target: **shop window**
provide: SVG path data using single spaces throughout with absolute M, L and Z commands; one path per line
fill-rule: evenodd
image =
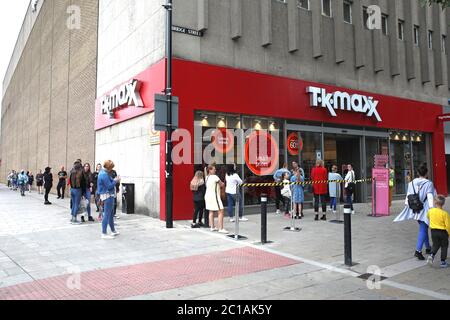
M 344 1 L 343 4 L 343 10 L 344 18 L 344 22 L 351 24 L 352 24 L 352 3 L 349 1 Z
M 446 53 L 444 54 L 448 53 L 446 51 L 446 35 L 442 35 L 442 52 Z

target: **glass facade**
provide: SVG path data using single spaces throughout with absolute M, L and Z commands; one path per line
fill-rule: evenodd
M 281 168 L 285 162 L 291 168 L 294 161 L 300 164 L 305 173 L 306 180 L 310 180 L 310 173 L 317 159 L 324 160 L 326 166 L 329 171 L 332 165 L 337 165 L 344 178 L 346 165 L 352 164 L 358 179 L 371 177 L 375 155 L 389 155 L 389 165 L 394 167 L 395 173 L 395 195 L 404 195 L 410 180 L 415 177 L 415 169 L 422 163 L 431 163 L 430 153 L 431 144 L 429 135 L 423 133 L 381 130 L 376 131 L 371 128 L 335 126 L 328 124 L 309 124 L 304 122 L 288 123 L 279 119 L 273 119 L 255 116 L 222 114 L 197 112 L 195 118 L 196 134 L 201 132 L 201 147 L 198 142 L 194 150 L 197 159 L 202 159 L 201 163 L 196 163 L 195 170 L 202 170 L 209 163 L 215 162 L 218 167 L 218 174 L 223 181 L 225 179 L 226 165 L 235 164 L 239 175 L 248 183 L 260 183 L 273 182 L 273 174 L 261 175 L 250 168 L 245 160 L 245 148 L 250 136 L 255 132 L 262 131 L 268 132 L 276 141 L 279 153 L 277 168 Z M 260 197 L 262 193 L 268 194 L 271 202 L 276 198 L 274 188 L 246 188 L 244 192 L 245 205 L 256 205 L 260 203 Z M 212 131 L 228 129 L 235 135 L 228 136 L 223 146 L 227 150 L 220 152 L 210 147 L 214 139 Z M 368 185 L 357 185 L 356 202 L 368 202 L 372 195 L 372 187 Z M 305 187 L 305 202 L 311 202 L 313 198 L 310 187 Z M 204 153 L 211 153 L 211 159 L 205 161 Z

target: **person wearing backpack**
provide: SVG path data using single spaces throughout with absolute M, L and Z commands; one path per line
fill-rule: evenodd
M 18 183 L 20 190 L 21 196 L 24 197 L 25 195 L 26 188 L 28 184 L 28 177 L 25 171 L 26 170 L 22 170 L 20 174 L 18 176 Z
M 405 203 L 406 205 L 405 209 L 404 209 L 393 222 L 399 222 L 409 220 L 414 220 L 418 221 L 419 227 L 419 231 L 416 248 L 414 256 L 422 261 L 425 259 L 422 252 L 424 245 L 426 249 L 426 254 L 431 255 L 432 250 L 429 239 L 429 227 L 430 223 L 427 214 L 430 209 L 434 207 L 434 198 L 437 194 L 433 184 L 430 180 L 427 179 L 428 170 L 426 164 L 422 164 L 418 167 L 417 172 L 420 177 L 409 183 L 407 195 Z

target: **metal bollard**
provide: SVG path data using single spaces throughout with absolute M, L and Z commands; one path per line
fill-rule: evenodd
M 233 239 L 237 241 L 241 240 L 245 240 L 248 238 L 240 235 L 239 234 L 239 221 L 240 223 L 239 217 L 240 219 L 239 214 L 240 202 L 242 201 L 241 194 L 241 190 L 240 186 L 237 186 L 235 209 L 235 234 L 233 235 L 228 235 L 228 237 Z
M 352 257 L 352 247 L 351 226 L 351 217 L 352 213 L 351 206 L 349 205 L 345 205 L 344 208 L 344 236 L 345 258 L 345 265 L 349 266 L 353 266 Z
M 263 244 L 267 244 L 267 200 L 268 202 L 267 196 L 266 194 L 262 194 L 261 197 L 261 243 Z

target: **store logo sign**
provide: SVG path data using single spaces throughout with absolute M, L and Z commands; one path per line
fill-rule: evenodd
M 107 114 L 113 119 L 117 110 L 121 108 L 133 106 L 139 108 L 143 108 L 144 106 L 142 99 L 140 94 L 141 82 L 137 80 L 130 80 L 129 82 L 122 85 L 115 89 L 110 93 L 104 96 L 100 99 L 101 103 L 102 114 Z
M 336 110 L 343 110 L 362 113 L 366 114 L 369 117 L 375 117 L 378 122 L 383 122 L 377 110 L 379 102 L 372 97 L 357 94 L 351 95 L 349 93 L 337 91 L 333 93 L 328 93 L 326 89 L 315 87 L 307 87 L 307 93 L 311 95 L 311 107 L 321 107 L 326 108 L 333 117 L 337 117 Z

